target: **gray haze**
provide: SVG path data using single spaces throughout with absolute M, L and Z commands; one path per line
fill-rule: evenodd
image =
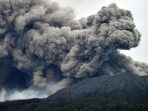
M 78 80 L 90 77 L 94 77 L 104 75 L 115 75 L 120 74 L 124 72 L 128 72 L 132 74 L 136 74 L 142 76 L 148 74 L 148 66 L 143 63 L 136 62 L 131 58 L 119 53 L 119 50 L 128 50 L 135 47 L 139 45 L 141 35 L 134 24 L 132 15 L 130 11 L 118 8 L 116 4 L 112 4 L 106 7 L 102 7 L 102 9 L 95 14 L 89 16 L 76 21 L 73 9 L 66 7 L 60 7 L 57 3 L 53 2 L 48 2 L 41 0 L 5 0 L 7 1 L 0 0 L 0 55 L 1 64 L 0 73 L 1 71 L 0 79 L 0 88 L 5 90 L 5 86 L 9 86 L 9 81 L 8 77 L 13 77 L 12 73 L 5 71 L 9 69 L 14 69 L 22 72 L 22 73 L 25 78 L 24 83 L 26 88 L 38 90 L 51 94 L 60 89 L 69 85 Z M 16 86 L 7 88 L 11 91 L 11 89 L 16 90 L 17 83 Z M 23 77 L 19 77 L 22 79 L 23 82 Z

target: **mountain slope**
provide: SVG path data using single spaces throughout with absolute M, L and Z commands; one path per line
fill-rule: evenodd
M 36 109 L 33 111 L 147 111 L 148 107 L 148 76 L 143 77 L 130 74 L 120 74 L 122 75 L 110 76 L 104 76 L 93 78 L 89 78 L 75 84 L 59 91 L 46 99 L 48 102 L 40 106 Z
M 148 76 L 139 76 L 131 74 L 120 74 L 122 75 L 110 76 L 105 76 L 93 78 L 89 78 L 75 84 L 67 88 L 61 90 L 49 97 L 48 99 L 55 99 L 60 98 L 75 99 L 88 95 L 94 94 L 94 95 L 111 97 L 118 97 L 135 98 L 139 98 L 148 97 Z
M 40 100 L 36 99 L 29 100 L 23 101 L 19 101 L 0 103 L 0 107 L 1 111 L 9 111 L 10 108 L 11 110 L 12 111 L 91 111 L 122 111 L 137 111 L 147 111 L 148 91 L 148 76 L 139 76 L 131 74 L 120 74 L 122 75 L 110 76 L 104 76 L 93 78 L 88 78 L 61 90 L 52 95 L 45 99 Z

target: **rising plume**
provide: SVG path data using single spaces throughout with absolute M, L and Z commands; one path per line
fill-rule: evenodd
M 0 0 L 0 66 L 1 64 L 0 72 L 1 70 L 0 79 L 0 89 L 6 88 L 11 89 L 19 88 L 20 84 L 23 85 L 23 89 L 30 88 L 35 88 L 48 91 L 50 94 L 51 89 L 56 90 L 67 86 L 76 81 L 86 78 L 90 77 L 94 77 L 104 75 L 113 75 L 120 74 L 125 72 L 129 72 L 133 74 L 144 75 L 148 73 L 148 67 L 146 64 L 137 62 L 133 60 L 129 57 L 120 53 L 120 50 L 128 50 L 135 47 L 139 45 L 141 35 L 134 24 L 132 15 L 130 11 L 118 8 L 116 4 L 112 4 L 106 7 L 102 7 L 102 9 L 95 14 L 88 17 L 76 21 L 73 9 L 66 7 L 60 7 L 58 3 L 41 0 Z M 10 87 L 11 82 L 9 85 L 10 78 L 15 79 L 10 81 L 16 81 L 16 84 Z M 16 69 L 19 74 L 15 75 L 16 73 Z M 11 72 L 15 69 L 14 73 Z M 21 80 L 22 78 L 21 82 L 17 82 Z M 20 77 L 17 76 L 20 74 Z

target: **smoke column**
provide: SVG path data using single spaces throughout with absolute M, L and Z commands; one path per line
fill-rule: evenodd
M 102 9 L 95 14 L 88 17 L 76 21 L 74 13 L 72 9 L 67 7 L 61 7 L 56 3 L 43 0 L 0 0 L 0 88 L 2 93 L 6 90 L 7 95 L 12 92 L 26 90 L 26 89 L 37 90 L 49 95 L 62 88 L 66 87 L 71 84 L 82 79 L 90 77 L 95 77 L 103 75 L 115 75 L 127 72 L 138 75 L 142 76 L 148 74 L 148 67 L 146 64 L 137 62 L 133 60 L 129 57 L 119 53 L 120 50 L 128 50 L 135 47 L 139 45 L 141 35 L 135 26 L 132 15 L 130 11 L 118 8 L 116 4 L 112 4 L 107 7 L 102 7 Z

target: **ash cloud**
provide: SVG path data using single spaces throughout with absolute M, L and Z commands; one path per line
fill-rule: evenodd
M 1 0 L 0 3 L 0 73 L 0 88 L 13 89 L 24 89 L 28 88 L 33 87 L 39 90 L 44 90 L 49 93 L 56 91 L 73 83 L 78 80 L 84 79 L 84 78 L 100 76 L 105 74 L 108 75 L 113 75 L 120 74 L 124 72 L 129 72 L 133 74 L 144 75 L 148 74 L 148 66 L 143 63 L 136 62 L 129 57 L 124 55 L 119 52 L 119 50 L 128 50 L 135 47 L 139 45 L 141 35 L 135 26 L 132 15 L 130 11 L 118 8 L 116 4 L 112 4 L 106 7 L 102 7 L 102 9 L 95 14 L 90 16 L 87 18 L 83 18 L 79 20 L 76 20 L 73 10 L 70 8 L 59 7 L 58 3 L 48 2 L 44 0 L 7 0 L 5 1 Z M 16 70 L 21 71 L 16 74 Z M 16 84 L 11 86 L 11 83 L 16 83 Z M 54 84 L 56 86 L 53 89 Z

